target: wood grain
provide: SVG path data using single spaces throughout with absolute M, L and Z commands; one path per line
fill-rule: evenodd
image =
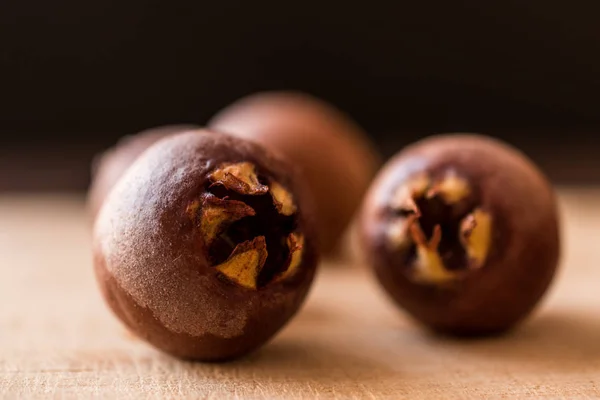
M 496 339 L 465 341 L 443 339 L 425 333 L 394 308 L 361 265 L 324 265 L 303 312 L 268 346 L 244 359 L 226 364 L 206 364 L 182 362 L 161 354 L 130 336 L 111 315 L 99 297 L 92 274 L 88 223 L 80 196 L 0 196 L 0 398 L 145 398 L 268 399 L 391 398 L 429 399 L 600 398 L 600 303 L 597 232 L 600 227 L 600 190 L 561 189 L 561 203 L 564 225 L 564 253 L 562 268 L 554 286 L 535 316 L 512 334 Z

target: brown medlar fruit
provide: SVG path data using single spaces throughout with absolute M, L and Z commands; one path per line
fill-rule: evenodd
M 547 289 L 554 275 L 559 257 L 559 226 L 554 192 L 542 173 L 520 152 L 492 138 L 474 135 L 444 135 L 425 139 L 409 147 L 390 160 L 373 183 L 362 209 L 360 224 L 365 251 L 381 284 L 398 305 L 419 321 L 436 331 L 458 335 L 481 335 L 497 333 L 512 327 L 530 313 Z
M 264 92 L 242 98 L 219 113 L 209 122 L 209 127 L 240 137 L 257 141 L 273 151 L 279 152 L 297 167 L 304 176 L 303 182 L 314 200 L 321 250 L 324 254 L 336 251 L 344 232 L 357 210 L 368 187 L 380 164 L 380 158 L 364 132 L 351 118 L 329 104 L 310 95 L 296 92 Z
M 206 131 L 189 131 L 164 138 L 144 152 L 126 172 L 106 199 L 95 224 L 93 248 L 96 274 L 106 300 L 114 312 L 133 332 L 158 348 L 181 358 L 201 360 L 225 360 L 244 355 L 265 343 L 297 312 L 311 284 L 318 258 L 310 209 L 287 165 L 257 144 L 223 134 Z
M 157 141 L 173 133 L 181 132 L 199 128 L 194 125 L 168 125 L 145 130 L 134 135 L 129 135 L 122 138 L 111 148 L 96 157 L 93 163 L 91 184 L 88 193 L 88 208 L 92 218 L 95 218 L 102 204 L 108 193 L 131 164 L 149 147 Z

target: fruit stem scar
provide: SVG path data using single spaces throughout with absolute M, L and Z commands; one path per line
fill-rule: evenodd
M 298 210 L 291 193 L 282 185 L 270 176 L 259 175 L 256 166 L 249 162 L 223 163 L 207 175 L 208 181 L 200 197 L 190 202 L 185 210 L 186 215 L 196 223 L 209 261 L 216 270 L 230 281 L 244 288 L 256 290 L 268 284 L 286 279 L 294 275 L 301 266 L 305 239 L 302 233 L 298 230 L 296 214 Z
M 415 257 L 412 261 L 411 278 L 424 283 L 443 283 L 464 277 L 467 270 L 479 268 L 484 265 L 491 245 L 491 235 L 492 223 L 490 214 L 475 206 L 469 212 L 469 197 L 472 193 L 469 182 L 452 171 L 448 171 L 439 178 L 435 178 L 422 174 L 418 174 L 395 190 L 389 203 L 389 207 L 394 213 L 386 228 L 386 239 L 391 246 L 398 251 L 405 251 L 413 246 Z M 443 258 L 440 252 L 440 247 L 443 252 Z

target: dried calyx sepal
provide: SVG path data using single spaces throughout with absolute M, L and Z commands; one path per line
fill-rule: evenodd
M 189 216 L 197 221 L 209 261 L 227 279 L 243 287 L 256 290 L 273 282 L 278 282 L 292 276 L 301 263 L 304 240 L 303 234 L 297 230 L 297 207 L 291 193 L 278 182 L 268 177 L 261 176 L 257 171 L 255 165 L 249 162 L 219 164 L 208 176 L 208 186 L 200 198 L 188 205 L 187 211 Z
M 478 206 L 469 182 L 452 171 L 447 171 L 435 178 L 424 173 L 413 176 L 395 190 L 389 203 L 391 218 L 386 230 L 387 245 L 396 253 L 403 257 L 403 263 L 409 266 L 408 275 L 413 281 L 429 284 L 442 284 L 460 279 L 470 271 L 480 268 L 484 265 L 489 252 L 491 236 L 492 222 L 490 214 Z

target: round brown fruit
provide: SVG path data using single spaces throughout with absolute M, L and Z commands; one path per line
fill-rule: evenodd
M 380 164 L 380 159 L 363 130 L 346 115 L 323 101 L 306 94 L 294 92 L 266 92 L 252 95 L 235 102 L 215 116 L 208 124 L 211 128 L 256 141 L 273 150 L 280 153 L 298 167 L 304 176 L 307 190 L 313 196 L 321 251 L 325 254 L 337 251 L 344 232 L 357 210 L 368 187 Z
M 555 273 L 559 257 L 559 226 L 554 192 L 543 174 L 520 152 L 494 139 L 476 135 L 444 135 L 425 139 L 407 148 L 389 161 L 375 181 L 366 199 L 361 213 L 360 224 L 365 250 L 380 282 L 390 296 L 415 319 L 436 331 L 457 335 L 482 335 L 498 333 L 511 327 L 528 315 L 546 291 Z
M 257 144 L 227 135 L 205 131 L 191 131 L 170 136 L 153 145 L 129 168 L 108 196 L 97 218 L 94 231 L 94 259 L 96 274 L 105 298 L 116 315 L 136 334 L 163 351 L 182 358 L 200 360 L 225 360 L 243 355 L 257 348 L 270 339 L 299 309 L 312 282 L 318 258 L 309 207 L 304 200 L 287 165 Z
M 130 165 L 149 147 L 157 141 L 168 135 L 198 128 L 196 125 L 168 125 L 145 130 L 134 135 L 129 135 L 122 138 L 111 148 L 98 156 L 94 161 L 92 168 L 92 179 L 88 194 L 88 208 L 92 218 L 95 218 L 108 193 Z

